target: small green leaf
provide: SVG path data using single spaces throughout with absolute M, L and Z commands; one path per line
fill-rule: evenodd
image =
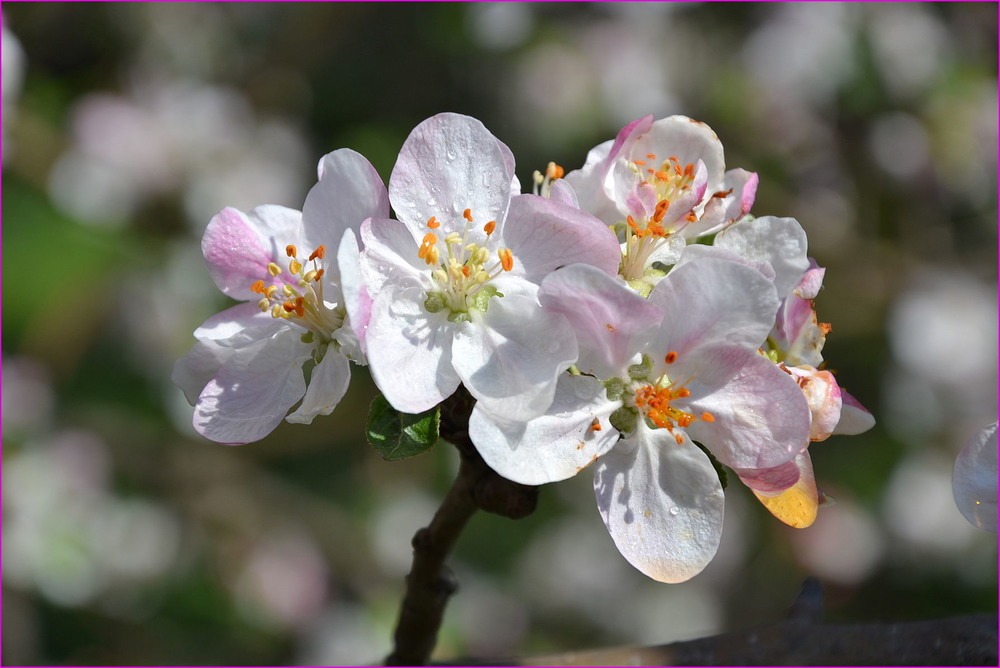
M 370 407 L 366 432 L 367 439 L 383 459 L 390 461 L 400 460 L 420 454 L 431 448 L 437 442 L 440 422 L 440 411 L 438 407 L 416 415 L 397 412 L 383 396 L 379 395 L 373 401 Z

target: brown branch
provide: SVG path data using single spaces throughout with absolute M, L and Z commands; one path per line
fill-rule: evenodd
M 517 661 L 499 661 L 497 665 L 549 665 L 572 666 L 615 665 L 653 666 L 803 665 L 998 665 L 997 614 L 983 614 L 935 620 L 889 623 L 820 624 L 823 604 L 822 591 L 817 580 L 808 579 L 792 605 L 787 620 L 751 630 L 656 646 L 601 649 L 527 658 Z
M 430 524 L 416 533 L 412 542 L 414 550 L 412 568 L 406 579 L 406 589 L 394 637 L 394 650 L 385 661 L 389 665 L 424 665 L 433 651 L 448 599 L 457 589 L 457 582 L 445 564 L 446 560 L 467 522 L 478 509 L 516 519 L 533 513 L 537 502 L 538 488 L 520 485 L 502 478 L 488 467 L 477 452 L 468 435 L 468 422 L 475 400 L 461 387 L 441 405 L 441 438 L 455 445 L 461 456 L 459 471 L 450 489 Z

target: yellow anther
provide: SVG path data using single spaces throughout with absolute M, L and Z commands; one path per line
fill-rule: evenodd
M 308 283 L 314 281 L 318 272 L 315 270 L 309 270 L 303 277 L 303 282 Z
M 549 162 L 546 171 L 546 176 L 551 180 L 556 180 L 562 178 L 564 174 L 563 168 L 554 162 Z
M 287 296 L 291 296 L 294 294 L 294 290 L 288 285 L 286 284 L 282 286 L 282 290 L 286 297 Z
M 274 304 L 271 309 L 271 315 L 275 318 L 284 317 L 284 313 L 281 304 Z
M 298 261 L 296 259 L 292 259 L 289 263 L 289 269 L 292 274 L 299 274 L 302 268 L 302 264 Z
M 261 311 L 264 312 L 268 311 L 268 308 L 271 302 L 266 298 L 261 298 L 258 302 L 258 306 Z
M 275 285 L 271 285 L 266 288 L 263 294 L 269 299 L 272 298 L 279 288 Z
M 276 263 L 272 262 L 267 265 L 268 272 L 272 276 L 277 276 L 281 273 L 281 269 Z

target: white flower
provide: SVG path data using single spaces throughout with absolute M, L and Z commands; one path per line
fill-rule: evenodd
M 228 207 L 211 219 L 201 245 L 211 274 L 218 287 L 230 297 L 245 302 L 213 316 L 194 332 L 198 344 L 176 364 L 172 378 L 195 407 L 194 427 L 206 437 L 219 442 L 237 444 L 258 440 L 270 433 L 284 417 L 289 422 L 310 423 L 315 416 L 329 414 L 346 392 L 350 377 L 348 358 L 363 363 L 363 356 L 347 315 L 348 308 L 362 312 L 366 298 L 358 277 L 358 249 L 353 230 L 367 217 L 388 215 L 388 195 L 375 169 L 359 154 L 343 148 L 324 157 L 319 166 L 319 183 L 310 191 L 302 213 L 279 206 L 260 206 L 247 214 Z M 308 386 L 303 375 L 303 365 L 314 362 Z M 339 244 L 335 263 L 327 252 L 327 244 Z M 297 410 L 286 416 L 289 410 L 301 400 Z
M 563 317 L 543 310 L 536 297 L 540 281 L 556 267 L 582 261 L 613 275 L 618 265 L 617 246 L 610 230 L 593 217 L 563 203 L 532 195 L 517 195 L 511 152 L 474 118 L 448 113 L 435 116 L 418 125 L 404 143 L 389 182 L 389 197 L 399 220 L 373 219 L 362 226 L 362 273 L 373 300 L 367 328 L 359 329 L 373 377 L 388 401 L 398 410 L 416 414 L 437 405 L 462 383 L 478 401 L 498 413 L 525 420 L 543 414 L 552 402 L 558 375 L 577 359 L 577 346 L 571 329 Z
M 978 528 L 995 533 L 997 529 L 997 453 L 998 446 L 997 431 L 998 423 L 994 422 L 975 434 L 966 444 L 956 459 L 953 477 L 953 492 L 956 504 L 963 515 L 970 523 Z

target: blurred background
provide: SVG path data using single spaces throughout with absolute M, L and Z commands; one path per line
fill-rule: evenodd
M 954 455 L 974 432 L 997 419 L 997 11 L 995 3 L 795 3 L 147 4 L 3 4 L 3 663 L 8 664 L 341 664 L 379 662 L 388 650 L 414 532 L 429 521 L 457 466 L 456 452 L 446 445 L 404 462 L 384 463 L 363 440 L 363 421 L 375 388 L 357 366 L 350 393 L 335 412 L 307 426 L 283 424 L 265 441 L 236 448 L 206 442 L 190 428 L 191 409 L 168 379 L 173 362 L 193 344 L 192 329 L 228 303 L 209 278 L 198 245 L 207 220 L 222 207 L 275 203 L 300 208 L 322 154 L 343 146 L 362 152 L 387 180 L 400 145 L 416 123 L 442 110 L 473 114 L 513 149 L 522 185 L 551 160 L 573 170 L 590 149 L 642 114 L 686 114 L 710 124 L 726 147 L 727 168 L 742 167 L 761 174 L 755 215 L 795 216 L 809 233 L 810 253 L 829 270 L 816 306 L 821 320 L 834 325 L 824 353 L 840 382 L 874 412 L 879 424 L 863 436 L 832 438 L 811 448 L 819 485 L 837 500 L 805 531 L 777 523 L 738 485 L 729 486 L 722 548 L 705 573 L 682 585 L 662 585 L 640 575 L 619 556 L 598 516 L 588 475 L 543 488 L 537 513 L 521 521 L 476 515 L 451 561 L 462 588 L 450 604 L 436 657 L 523 655 L 626 644 L 664 643 L 752 627 L 781 618 L 806 575 L 819 577 L 827 590 L 826 620 L 856 622 L 923 619 L 997 610 L 997 536 L 978 532 L 961 517 L 951 498 Z

